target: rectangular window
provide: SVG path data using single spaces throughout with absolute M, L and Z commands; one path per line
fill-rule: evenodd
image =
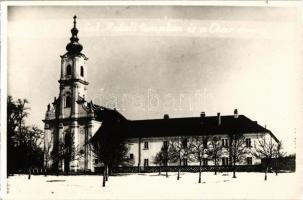
M 187 148 L 188 139 L 184 139 L 182 142 L 182 144 L 183 148 Z
M 247 164 L 248 165 L 252 165 L 252 157 L 248 157 L 246 158 Z
M 98 164 L 98 159 L 95 159 L 94 162 L 94 164 Z
M 129 156 L 130 159 L 134 159 L 134 156 L 131 152 Z
M 251 138 L 246 138 L 246 147 L 251 147 Z
M 209 159 L 205 158 L 203 160 L 203 166 L 208 166 L 208 160 Z
M 149 147 L 149 146 L 148 142 L 144 142 L 144 149 L 148 149 Z
M 228 139 L 222 139 L 222 146 L 224 147 L 228 147 L 229 145 L 229 143 Z
M 163 144 L 163 146 L 166 150 L 168 147 L 168 141 L 164 141 Z
M 228 158 L 226 157 L 222 157 L 222 164 L 223 166 L 227 166 L 228 164 Z
M 206 149 L 207 147 L 207 143 L 208 141 L 207 140 L 203 140 L 203 148 Z
M 188 161 L 187 158 L 183 158 L 183 166 L 187 166 L 188 165 Z
M 149 160 L 148 159 L 144 159 L 144 167 L 150 166 L 149 165 Z

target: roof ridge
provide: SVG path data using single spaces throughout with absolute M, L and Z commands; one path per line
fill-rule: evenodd
M 133 120 L 129 119 L 129 121 L 135 122 L 139 121 L 143 121 L 164 120 L 164 118 L 153 118 L 149 119 L 137 119 Z M 193 117 L 180 117 L 170 118 L 167 120 L 180 119 L 197 119 L 201 118 L 200 116 L 197 116 Z M 223 117 L 234 117 L 234 115 L 221 115 L 221 119 Z M 205 116 L 205 118 L 213 118 L 217 117 L 217 115 L 214 115 L 210 116 Z M 238 115 L 238 117 L 244 117 L 252 121 L 251 119 L 250 119 L 244 115 Z

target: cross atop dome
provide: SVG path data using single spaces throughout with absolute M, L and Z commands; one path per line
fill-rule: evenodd
M 75 14 L 73 18 L 74 20 L 73 24 L 74 22 L 74 28 L 76 28 L 76 22 L 77 16 Z
M 71 28 L 72 37 L 70 39 L 70 43 L 67 44 L 66 49 L 69 52 L 67 53 L 76 54 L 80 54 L 81 50 L 82 52 L 83 47 L 79 42 L 78 44 L 79 39 L 77 35 L 79 31 L 78 30 L 76 27 L 76 21 L 77 17 L 75 14 L 73 18 L 74 19 L 73 23 L 74 25 L 72 29 Z

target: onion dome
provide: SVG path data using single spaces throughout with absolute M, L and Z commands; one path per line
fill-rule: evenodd
M 74 19 L 73 24 L 74 22 L 74 26 L 71 30 L 72 36 L 70 39 L 70 43 L 67 44 L 66 49 L 68 52 L 69 53 L 76 54 L 80 54 L 81 50 L 82 52 L 83 47 L 79 42 L 78 44 L 79 38 L 77 36 L 78 32 L 79 32 L 77 28 L 76 27 L 76 20 L 77 16 L 76 15 L 72 18 Z

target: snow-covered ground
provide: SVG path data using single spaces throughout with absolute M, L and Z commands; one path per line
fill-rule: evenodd
M 8 178 L 8 192 L 7 199 L 44 199 L 48 198 L 57 199 L 123 199 L 196 199 L 254 199 L 298 199 L 300 192 L 298 186 L 298 179 L 296 173 L 282 173 L 277 176 L 274 174 L 268 174 L 268 180 L 264 181 L 264 173 L 237 173 L 237 178 L 232 178 L 232 173 L 219 173 L 215 175 L 211 172 L 202 173 L 202 183 L 198 184 L 198 173 L 181 173 L 181 179 L 177 182 L 175 173 L 170 172 L 168 179 L 163 175 L 158 176 L 158 173 L 136 174 L 123 174 L 119 176 L 110 176 L 105 188 L 102 187 L 102 176 L 46 176 L 33 176 L 29 181 L 26 175 L 16 175 Z

